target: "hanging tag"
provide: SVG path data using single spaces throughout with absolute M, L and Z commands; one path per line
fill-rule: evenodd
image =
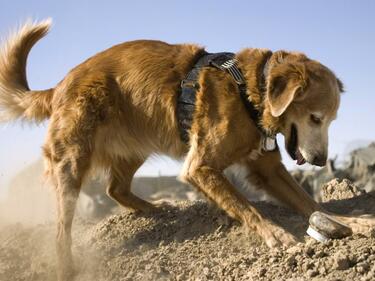
M 276 138 L 271 137 L 267 136 L 268 137 L 263 137 L 263 149 L 266 151 L 272 151 L 276 149 Z

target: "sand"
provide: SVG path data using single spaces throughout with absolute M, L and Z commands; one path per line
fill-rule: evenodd
M 297 235 L 301 242 L 289 248 L 270 250 L 255 233 L 250 232 L 236 222 L 229 218 L 219 209 L 203 200 L 195 201 L 178 201 L 154 214 L 145 216 L 123 210 L 98 222 L 89 222 L 78 217 L 74 220 L 73 241 L 73 249 L 77 271 L 76 280 L 114 281 L 119 280 L 375 280 L 375 230 L 322 244 L 305 235 L 307 227 L 305 219 L 287 208 L 264 202 L 254 203 L 264 214 Z M 56 263 L 54 243 L 55 237 L 55 225 L 50 223 L 31 226 L 25 226 L 21 224 L 7 224 L 0 227 L 0 280 L 56 280 Z M 351 182 L 333 180 L 322 188 L 325 205 L 330 210 L 343 213 L 354 212 L 366 212 L 375 213 L 375 199 L 373 194 L 356 191 Z

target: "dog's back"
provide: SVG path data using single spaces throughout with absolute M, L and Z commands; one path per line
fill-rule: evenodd
M 61 127 L 65 116 L 77 110 L 79 104 L 90 104 L 89 109 L 92 113 L 93 118 L 100 119 L 101 130 L 97 136 L 98 155 L 104 155 L 103 147 L 108 154 L 125 153 L 124 149 L 135 151 L 140 147 L 167 153 L 176 157 L 180 157 L 184 151 L 184 146 L 178 140 L 178 131 L 175 110 L 176 96 L 179 89 L 179 83 L 184 77 L 202 51 L 197 45 L 171 45 L 160 41 L 140 40 L 117 45 L 95 55 L 71 70 L 68 74 L 55 88 L 41 91 L 31 91 L 26 80 L 26 64 L 27 56 L 32 46 L 48 32 L 51 21 L 46 21 L 38 24 L 26 23 L 7 43 L 1 52 L 0 63 L 0 121 L 4 122 L 19 119 L 35 122 L 40 122 L 52 116 L 54 127 Z M 147 151 L 138 151 L 139 154 L 147 154 Z M 151 138 L 153 143 L 148 143 Z M 128 143 L 124 144 L 124 138 Z

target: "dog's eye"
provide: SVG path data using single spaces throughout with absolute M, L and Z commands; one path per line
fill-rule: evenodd
M 311 121 L 315 124 L 320 125 L 322 121 L 321 118 L 320 118 L 313 114 L 311 114 L 310 117 Z

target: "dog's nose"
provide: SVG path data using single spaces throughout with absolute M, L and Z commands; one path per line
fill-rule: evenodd
M 315 156 L 313 160 L 313 165 L 319 166 L 321 167 L 326 165 L 327 159 L 327 155 L 325 154 L 322 154 Z

